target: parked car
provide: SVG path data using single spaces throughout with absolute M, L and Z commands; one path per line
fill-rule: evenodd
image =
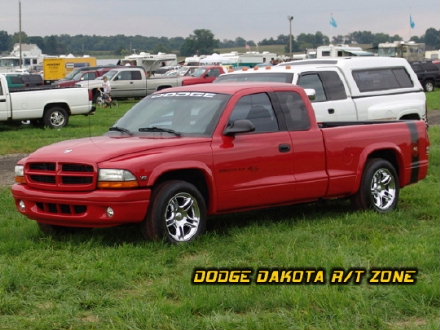
M 215 80 L 220 74 L 225 72 L 222 66 L 185 67 L 183 69 L 184 76 L 176 72 L 172 76 L 156 77 L 148 77 L 147 73 L 143 67 L 135 66 L 124 66 L 114 68 L 107 72 L 104 76 L 108 77 L 111 87 L 111 96 L 114 98 L 141 98 L 154 92 L 168 88 L 184 85 L 188 85 L 205 83 L 209 83 Z M 102 76 L 94 80 L 86 81 L 80 81 L 75 85 L 88 88 L 95 101 L 100 95 L 99 90 L 102 86 Z
M 64 78 L 53 83 L 54 86 L 63 87 L 73 87 L 76 83 L 84 81 L 94 80 L 102 76 L 109 71 L 117 67 L 113 65 L 112 66 L 108 66 L 86 67 L 80 68 L 74 71 L 73 71 Z
M 355 57 L 347 58 L 300 60 L 265 68 L 256 68 L 232 72 L 220 76 L 213 82 L 218 83 L 237 81 L 249 82 L 253 81 L 282 82 L 289 83 L 316 90 L 316 97 L 312 104 L 318 121 L 388 120 L 403 119 L 426 119 L 426 96 L 416 75 L 407 61 L 401 58 L 379 57 Z
M 352 197 L 355 208 L 374 210 L 381 213 L 390 212 L 397 207 L 400 189 L 425 178 L 428 170 L 428 155 L 429 143 L 426 124 L 422 121 L 374 121 L 317 123 L 312 106 L 304 89 L 284 83 L 233 83 L 229 84 L 207 84 L 177 87 L 154 93 L 135 105 L 103 136 L 64 141 L 40 149 L 19 161 L 15 168 L 16 182 L 11 189 L 18 211 L 29 218 L 36 220 L 43 231 L 55 233 L 70 227 L 107 227 L 138 222 L 142 234 L 148 239 L 158 240 L 163 239 L 173 243 L 192 241 L 204 232 L 208 215 L 219 214 L 327 199 Z
M 94 108 L 89 98 L 88 90 L 85 88 L 75 88 L 63 89 L 59 88 L 31 89 L 24 89 L 10 90 L 5 76 L 0 73 L 0 122 L 5 121 L 17 121 L 17 122 L 30 120 L 39 121 L 45 126 L 53 128 L 60 128 L 66 126 L 71 115 L 87 115 L 93 112 Z
M 435 60 L 433 61 L 428 61 L 410 62 L 411 66 L 416 74 L 425 91 L 429 92 L 433 91 L 436 86 L 440 86 L 440 60 Z

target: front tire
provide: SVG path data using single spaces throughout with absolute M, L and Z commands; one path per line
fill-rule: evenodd
M 43 119 L 44 125 L 51 128 L 61 128 L 67 125 L 69 117 L 69 116 L 66 110 L 60 107 L 52 107 L 45 111 Z
M 163 182 L 154 190 L 150 207 L 146 218 L 141 224 L 141 231 L 145 238 L 152 240 L 165 240 L 171 243 L 179 243 L 193 241 L 205 231 L 207 214 L 205 201 L 202 195 L 194 185 L 185 181 L 175 180 Z
M 366 210 L 371 209 L 382 214 L 394 210 L 397 206 L 400 189 L 399 179 L 395 169 L 391 163 L 383 159 L 374 158 L 367 161 L 360 188 L 358 192 L 353 197 L 354 204 L 357 208 Z

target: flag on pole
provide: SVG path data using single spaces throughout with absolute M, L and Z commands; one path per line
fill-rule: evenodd
M 414 29 L 415 27 L 415 23 L 412 17 L 412 15 L 410 15 L 410 25 L 411 29 Z
M 335 28 L 337 28 L 337 23 L 333 16 L 331 14 L 331 17 L 329 23 L 329 24 Z

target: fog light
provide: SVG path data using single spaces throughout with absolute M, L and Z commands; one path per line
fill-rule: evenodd
M 20 211 L 25 211 L 26 207 L 25 202 L 22 200 L 20 200 L 19 203 L 19 207 Z
M 114 215 L 114 210 L 110 207 L 108 207 L 106 211 L 108 217 L 113 217 Z

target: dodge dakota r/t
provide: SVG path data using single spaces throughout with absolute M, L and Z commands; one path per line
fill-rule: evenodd
M 313 109 L 306 92 L 303 88 L 284 83 L 232 83 L 228 84 L 205 84 L 172 88 L 152 94 L 137 104 L 115 123 L 104 136 L 64 141 L 41 148 L 18 162 L 15 168 L 16 182 L 11 188 L 18 211 L 29 218 L 37 221 L 43 231 L 57 232 L 70 227 L 106 227 L 139 222 L 141 231 L 147 239 L 164 239 L 174 243 L 191 241 L 203 233 L 209 215 L 241 211 L 328 199 L 351 197 L 356 208 L 387 212 L 397 208 L 400 188 L 423 179 L 427 175 L 429 142 L 426 123 L 420 120 L 387 122 L 369 121 L 317 123 Z

